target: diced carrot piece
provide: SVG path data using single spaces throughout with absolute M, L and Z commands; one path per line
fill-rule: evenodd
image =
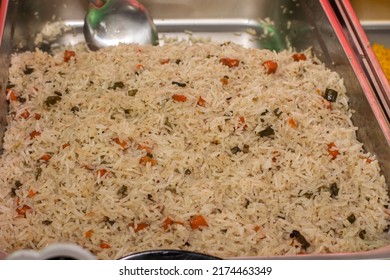
M 138 144 L 137 149 L 140 150 L 145 150 L 147 153 L 152 154 L 153 150 L 153 148 L 142 144 Z
M 220 79 L 221 83 L 224 85 L 228 85 L 229 81 L 229 79 L 224 77 Z
M 14 91 L 15 90 L 9 90 L 8 100 L 9 99 L 11 101 L 17 101 L 18 99 Z
M 31 210 L 31 207 L 27 205 L 25 205 L 17 207 L 16 212 L 17 210 L 18 215 L 26 217 L 26 213 Z
M 360 158 L 366 160 L 366 163 L 369 164 L 374 160 L 372 160 L 370 158 L 362 156 L 359 156 Z
M 122 147 L 122 149 L 125 149 L 127 146 L 127 142 L 123 140 L 121 140 L 117 137 L 115 138 L 114 139 L 115 143 Z
M 306 55 L 303 53 L 294 53 L 292 57 L 294 61 L 302 61 L 300 60 L 304 61 L 307 60 Z
M 261 227 L 257 225 L 254 227 L 255 232 L 257 232 L 261 239 L 267 238 L 266 237 L 266 236 L 261 229 Z
M 203 107 L 205 107 L 206 103 L 206 101 L 201 97 L 200 96 L 197 102 L 197 105 Z
M 333 142 L 331 143 L 330 143 L 326 146 L 328 146 L 328 151 L 329 155 L 333 156 L 332 157 L 332 160 L 336 159 L 339 154 L 340 156 L 340 152 L 336 149 L 334 149 L 336 146 L 334 142 Z
M 62 149 L 64 149 L 70 146 L 70 144 L 68 143 L 66 143 L 62 145 Z
M 40 120 L 41 118 L 41 114 L 37 113 L 36 114 L 35 112 L 34 117 L 36 120 Z
M 267 74 L 270 74 L 275 73 L 278 67 L 278 66 L 277 62 L 276 62 L 272 60 L 268 60 L 264 62 L 263 63 L 262 65 L 266 68 Z
M 87 217 L 91 217 L 95 215 L 96 214 L 92 211 L 90 211 L 86 213 L 85 216 Z
M 297 125 L 293 117 L 292 117 L 290 118 L 289 118 L 288 122 L 291 127 L 295 129 L 296 127 L 297 129 Z
M 102 242 L 100 245 L 100 248 L 104 249 L 108 249 L 112 247 L 107 243 Z
M 26 119 L 30 116 L 30 112 L 26 109 L 23 113 L 22 112 L 20 116 L 25 119 Z
M 192 229 L 199 229 L 203 227 L 208 227 L 208 224 L 205 219 L 202 215 L 194 215 L 196 216 L 192 216 L 190 220 L 190 225 Z
M 35 138 L 36 137 L 41 135 L 41 132 L 35 131 L 35 130 L 29 134 L 30 136 L 30 138 L 31 140 Z
M 107 174 L 109 174 L 109 171 L 105 169 L 100 169 L 97 171 L 98 175 L 98 176 L 102 177 L 106 175 Z
M 91 230 L 89 230 L 85 232 L 85 237 L 87 238 L 91 238 L 93 233 L 93 231 Z
M 140 164 L 146 166 L 149 162 L 152 166 L 157 165 L 157 161 L 154 159 L 146 155 L 147 156 L 142 157 L 139 162 Z
M 167 230 L 168 229 L 170 225 L 174 224 L 174 222 L 171 218 L 167 217 L 163 222 L 163 226 L 164 230 Z
M 73 51 L 69 50 L 65 50 L 64 53 L 64 62 L 69 62 L 71 58 L 76 56 L 76 53 Z
M 246 125 L 245 122 L 245 118 L 242 116 L 240 116 L 239 119 L 238 127 L 243 127 L 241 128 L 245 131 L 248 127 L 247 123 Z
M 173 94 L 172 97 L 172 99 L 178 102 L 183 102 L 187 101 L 187 97 L 185 95 L 179 94 Z
M 46 154 L 42 156 L 41 159 L 47 161 L 49 161 L 51 158 L 52 157 L 48 154 Z
M 137 70 L 143 70 L 144 68 L 143 64 L 139 63 L 140 64 L 136 64 L 135 67 Z
M 166 59 L 160 59 L 160 64 L 162 65 L 167 64 L 171 61 L 170 60 L 169 58 L 164 58 Z
M 34 189 L 29 189 L 28 197 L 31 198 L 33 197 L 38 193 L 33 190 Z
M 240 61 L 241 60 L 230 58 L 225 57 L 220 59 L 220 63 L 222 63 L 224 65 L 230 67 L 228 68 L 238 67 L 240 63 Z
M 129 223 L 128 226 L 133 228 L 135 233 L 136 233 L 148 227 L 150 225 L 146 223 L 138 223 L 136 227 L 134 223 Z

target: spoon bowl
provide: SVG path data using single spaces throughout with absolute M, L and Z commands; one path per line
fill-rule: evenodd
M 143 45 L 151 44 L 158 45 L 158 36 L 156 28 L 151 17 L 145 7 L 135 0 L 90 0 L 90 6 L 84 19 L 84 34 L 87 45 L 92 50 L 96 50 L 110 46 L 115 46 L 121 43 L 129 44 L 132 43 Z

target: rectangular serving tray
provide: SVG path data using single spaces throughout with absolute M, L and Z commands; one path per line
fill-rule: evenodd
M 364 24 L 364 31 L 358 22 L 348 1 L 332 0 L 246 0 L 239 1 L 229 0 L 144 0 L 142 2 L 150 12 L 155 21 L 160 37 L 166 40 L 210 40 L 218 42 L 230 41 L 238 43 L 246 47 L 271 49 L 277 51 L 288 48 L 299 50 L 312 48 L 313 53 L 331 69 L 338 72 L 344 79 L 350 98 L 350 106 L 354 111 L 352 119 L 355 125 L 359 127 L 357 136 L 367 150 L 375 154 L 378 159 L 386 180 L 390 183 L 390 134 L 388 94 L 385 87 L 378 94 L 378 75 L 367 72 L 366 67 L 377 66 L 376 61 L 370 48 L 363 45 L 369 42 L 364 32 L 374 41 L 388 43 L 383 40 L 382 32 L 386 32 L 388 25 L 376 25 Z M 0 44 L 0 153 L 4 132 L 7 126 L 6 120 L 7 104 L 5 97 L 10 53 L 30 50 L 38 47 L 53 53 L 59 46 L 69 44 L 74 45 L 84 41 L 82 30 L 83 20 L 88 4 L 85 0 L 54 1 L 36 0 L 2 0 L 0 10 L 6 13 Z M 297 256 L 289 258 L 369 258 L 378 250 L 351 254 Z M 57 24 L 61 29 L 56 36 L 49 36 L 37 43 L 37 36 L 47 24 Z M 387 248 L 380 248 L 379 253 L 386 252 Z

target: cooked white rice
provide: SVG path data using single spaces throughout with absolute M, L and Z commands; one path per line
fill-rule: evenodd
M 233 44 L 197 44 L 177 43 L 159 47 L 121 46 L 94 52 L 79 52 L 68 62 L 63 62 L 63 54 L 54 56 L 38 51 L 13 55 L 9 81 L 15 86 L 7 94 L 10 99 L 9 126 L 5 136 L 4 151 L 0 161 L 0 249 L 10 252 L 24 248 L 41 248 L 54 242 L 74 242 L 90 250 L 102 259 L 119 258 L 129 253 L 148 249 L 173 248 L 202 252 L 221 257 L 340 252 L 367 250 L 383 246 L 390 242 L 385 232 L 389 225 L 388 198 L 384 179 L 374 156 L 363 151 L 362 145 L 356 138 L 343 80 L 306 51 L 307 61 L 294 61 L 290 50 L 277 53 L 266 50 L 249 49 Z M 208 225 L 193 230 L 189 222 L 194 215 L 203 215 Z M 337 102 L 330 103 L 322 97 L 327 87 L 338 91 Z M 279 64 L 276 73 L 268 74 L 262 63 L 267 60 L 274 60 Z M 225 66 L 219 59 L 228 57 L 240 60 L 238 67 Z M 298 230 L 308 244 L 290 234 Z M 163 227 L 167 216 L 176 223 Z M 267 127 L 271 135 L 267 136 L 262 133 Z M 173 99 L 174 94 L 179 95 L 179 102 Z

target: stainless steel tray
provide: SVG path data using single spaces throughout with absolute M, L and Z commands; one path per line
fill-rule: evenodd
M 388 48 L 390 48 L 390 20 L 388 21 L 382 20 L 384 21 L 377 21 L 368 20 L 364 21 L 361 21 L 361 24 L 370 42 L 373 43 L 375 42 L 384 45 Z
M 244 0 L 240 1 L 228 0 L 164 0 L 146 0 L 141 1 L 149 10 L 154 19 L 160 35 L 166 38 L 223 41 L 234 41 L 247 47 L 264 48 L 279 50 L 291 47 L 300 50 L 312 47 L 314 53 L 331 69 L 338 72 L 344 78 L 350 99 L 350 107 L 354 110 L 353 121 L 359 128 L 357 132 L 358 139 L 363 142 L 366 149 L 376 154 L 387 182 L 390 182 L 390 125 L 385 106 L 387 101 L 382 94 L 378 94 L 371 77 L 365 71 L 354 41 L 345 23 L 354 22 L 341 16 L 348 1 L 326 0 Z M 4 91 L 6 87 L 9 58 L 12 52 L 31 50 L 36 47 L 35 40 L 36 36 L 48 22 L 56 22 L 65 27 L 72 27 L 69 31 L 62 32 L 37 46 L 52 52 L 57 44 L 75 44 L 83 41 L 82 28 L 83 20 L 88 4 L 87 0 L 50 1 L 46 0 L 9 0 L 6 19 L 0 47 L 0 62 L 4 67 L 0 67 L 0 92 L 0 141 L 6 128 L 5 116 L 7 108 Z M 357 254 L 358 258 L 370 257 L 370 251 Z M 343 254 L 342 258 L 357 258 L 355 254 Z M 372 58 L 365 53 L 365 62 L 370 63 Z M 2 10 L 6 4 L 2 1 Z M 356 37 L 360 40 L 359 31 Z

